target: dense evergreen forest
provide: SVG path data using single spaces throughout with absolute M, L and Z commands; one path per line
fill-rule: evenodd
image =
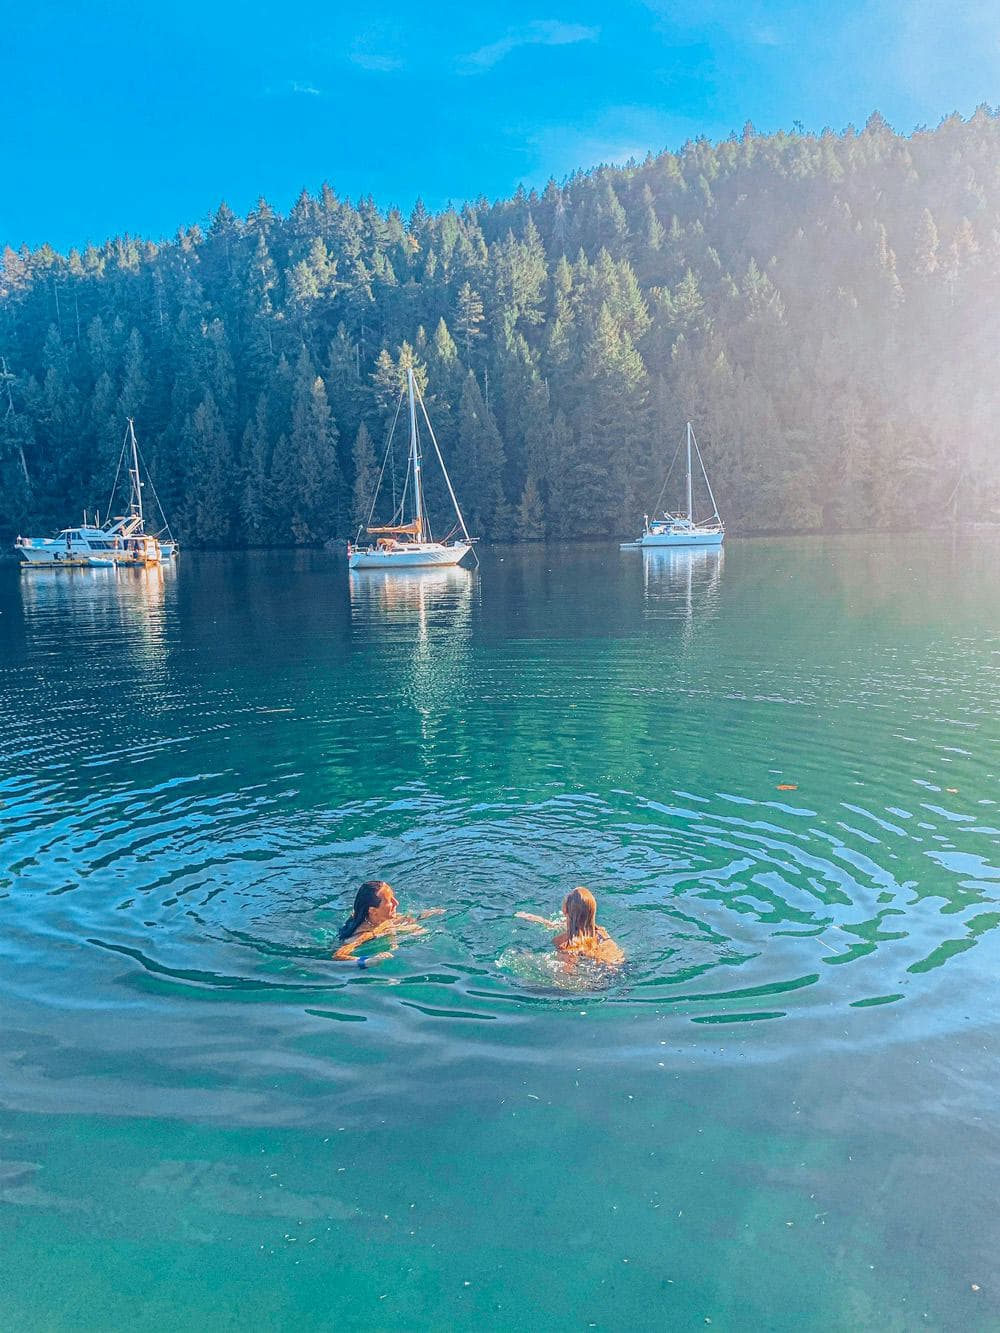
M 600 167 L 538 192 L 431 213 L 418 203 L 409 217 L 323 189 L 280 216 L 262 199 L 244 220 L 223 204 L 206 227 L 192 226 L 165 243 L 123 237 L 62 256 L 48 246 L 3 252 L 0 281 L 0 532 L 52 530 L 107 502 L 127 416 L 132 416 L 158 493 L 180 539 L 201 546 L 306 544 L 352 534 L 366 509 L 405 364 L 414 363 L 471 531 L 495 540 L 632 534 L 689 419 L 693 420 L 730 531 L 853 530 L 1000 516 L 1000 464 L 995 436 L 1000 345 L 1000 113 L 985 108 L 902 138 L 875 113 L 862 131 L 758 135 L 751 126 L 718 145 L 702 139 L 623 168 Z

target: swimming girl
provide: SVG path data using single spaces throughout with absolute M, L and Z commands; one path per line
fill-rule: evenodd
M 417 916 L 398 915 L 398 901 L 391 886 L 385 881 L 371 880 L 363 883 L 357 892 L 352 913 L 338 933 L 342 943 L 332 956 L 336 960 L 345 961 L 350 959 L 356 949 L 373 939 L 390 937 L 390 948 L 373 956 L 356 960 L 362 969 L 390 958 L 399 934 L 421 934 L 425 932 L 419 921 L 443 913 L 443 908 L 428 909 Z
M 563 921 L 554 921 L 526 912 L 516 912 L 518 918 L 558 930 L 565 927 L 552 941 L 561 955 L 568 955 L 567 959 L 583 956 L 608 966 L 618 965 L 625 961 L 625 955 L 604 928 L 596 925 L 596 899 L 586 887 L 578 886 L 567 895 L 562 905 Z

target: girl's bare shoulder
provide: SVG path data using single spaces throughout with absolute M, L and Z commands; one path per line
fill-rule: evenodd
M 613 964 L 624 962 L 625 956 L 623 950 L 606 934 L 598 943 L 596 955 L 602 962 Z

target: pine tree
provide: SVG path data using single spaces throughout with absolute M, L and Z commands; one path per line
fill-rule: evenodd
M 607 303 L 603 304 L 584 361 L 575 425 L 580 448 L 577 464 L 582 473 L 580 485 L 587 484 L 584 534 L 611 534 L 625 529 L 638 503 L 636 485 L 642 465 L 638 445 L 645 432 L 646 371 L 640 355 L 627 331 L 618 326 Z
M 338 432 L 329 408 L 324 382 L 315 372 L 307 352 L 304 348 L 300 357 L 292 407 L 292 428 L 289 442 L 295 469 L 291 518 L 293 540 L 300 544 L 320 542 L 343 532 L 345 520 L 340 470 L 337 455 Z
M 486 405 L 474 373 L 469 370 L 463 387 L 458 416 L 458 454 L 452 469 L 453 483 L 463 498 L 463 505 L 470 530 L 477 535 L 497 537 L 506 536 L 501 479 L 504 457 L 502 442 L 494 420 Z
M 91 441 L 91 472 L 88 483 L 88 491 L 93 507 L 105 515 L 109 514 L 108 506 L 121 451 L 124 428 L 123 414 L 116 397 L 110 375 L 105 371 L 96 383 L 88 405 L 88 435 Z
M 266 546 L 272 544 L 274 514 L 270 496 L 270 476 L 271 456 L 268 427 L 268 401 L 265 393 L 258 396 L 254 416 L 246 423 L 242 443 L 242 468 L 244 483 L 241 498 L 241 513 L 243 533 L 248 544 L 252 546 Z
M 133 417 L 141 422 L 148 392 L 148 378 L 145 351 L 140 333 L 137 329 L 132 329 L 126 345 L 122 369 L 121 389 L 118 406 L 120 415 L 124 418 Z
M 416 386 L 421 394 L 425 393 L 428 381 L 426 363 L 418 358 L 413 347 L 405 340 L 400 346 L 397 357 L 393 358 L 386 348 L 380 352 L 372 378 L 377 403 L 382 413 L 387 416 L 394 414 L 401 395 L 406 391 L 408 370 L 412 368 Z
M 939 234 L 930 210 L 925 208 L 922 213 L 914 238 L 914 265 L 917 275 L 922 278 L 927 278 L 936 272 L 939 264 L 938 256 Z
M 484 308 L 482 299 L 466 280 L 459 289 L 455 324 L 467 362 L 470 360 L 474 346 L 483 335 L 481 327 L 484 317 Z
M 349 528 L 352 534 L 367 522 L 374 494 L 378 471 L 378 465 L 373 444 L 366 425 L 362 422 L 356 435 L 352 451 L 353 475 L 352 498 Z
M 191 475 L 187 500 L 178 523 L 183 537 L 203 546 L 224 547 L 232 545 L 236 532 L 238 488 L 233 486 L 236 475 L 234 452 L 221 415 L 209 389 L 185 426 L 185 452 L 190 461 Z
M 534 475 L 529 473 L 517 509 L 513 535 L 520 541 L 534 541 L 543 540 L 545 533 L 545 523 L 544 508 L 539 488 Z

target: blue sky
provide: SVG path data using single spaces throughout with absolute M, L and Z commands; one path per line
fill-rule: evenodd
M 724 137 L 749 119 L 760 129 L 861 125 L 874 108 L 902 132 L 1000 98 L 1000 0 L 921 0 L 830 4 L 720 0 L 508 1 L 465 6 L 386 0 L 379 8 L 302 0 L 147 4 L 144 0 L 52 0 L 38 7 L 22 3 L 2 14 L 0 245 L 49 242 L 63 249 L 126 231 L 158 238 L 206 217 L 223 198 L 243 214 L 261 193 L 283 211 L 301 190 L 328 181 L 339 193 L 409 208 L 419 194 L 432 207 L 479 196 L 498 197 L 595 164 L 676 146 L 691 136 Z

